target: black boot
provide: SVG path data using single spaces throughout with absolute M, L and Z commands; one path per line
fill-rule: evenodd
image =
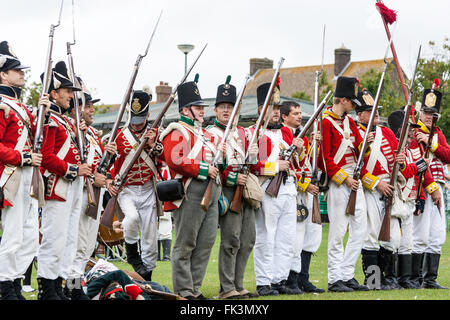
M 158 240 L 157 243 L 158 252 L 157 257 L 157 261 L 161 261 L 161 252 L 162 240 Z
M 37 278 L 38 286 L 38 295 L 37 299 L 40 300 L 61 300 L 61 298 L 56 294 L 54 280 L 47 279 L 43 278 Z
M 64 288 L 64 292 L 63 290 L 62 283 L 64 279 L 62 277 L 58 277 L 57 279 L 53 281 L 54 286 L 56 294 L 60 297 L 60 300 L 70 300 L 69 295 L 68 297 L 65 293 L 69 294 L 70 296 L 70 290 L 66 287 Z
M 164 239 L 166 240 L 161 240 L 162 244 L 163 252 L 163 261 L 170 261 L 170 256 L 172 240 L 168 239 Z
M 147 281 L 151 281 L 151 276 L 152 272 L 147 270 L 147 269 L 143 263 L 141 257 L 140 253 L 138 251 L 138 243 L 132 244 L 127 243 L 125 242 L 127 261 L 133 268 L 135 272 L 136 272 L 141 276 Z
M 382 288 L 383 290 L 383 285 L 386 290 L 392 290 L 403 289 L 397 282 L 395 271 L 395 255 L 393 252 L 381 247 L 379 251 L 379 255 L 380 269 L 381 273 L 383 274 L 381 280 Z
M 309 271 L 312 253 L 307 251 L 302 251 L 301 254 L 301 271 L 298 275 L 298 286 L 300 290 L 302 290 L 307 293 L 322 293 L 326 291 L 322 289 L 315 287 L 309 280 Z
M 80 278 L 76 278 L 78 279 L 70 279 L 71 287 L 73 289 L 70 289 L 70 296 L 71 300 L 90 300 L 90 298 L 85 294 L 83 289 L 81 285 L 82 279 Z M 68 288 L 67 282 L 66 283 L 66 287 L 64 288 Z
M 0 284 L 1 300 L 19 300 L 19 298 L 17 297 L 13 282 L 11 281 L 1 281 Z
M 407 289 L 417 289 L 416 285 L 411 281 L 412 269 L 412 255 L 410 254 L 399 254 L 398 257 L 398 284 L 404 288 Z
M 289 295 L 298 294 L 294 292 L 296 291 L 286 286 L 287 280 L 283 280 L 279 282 L 274 284 L 271 284 L 271 288 L 276 291 L 280 294 L 285 294 Z
M 13 281 L 13 285 L 15 290 L 16 295 L 19 301 L 20 300 L 26 300 L 26 298 L 22 295 L 21 290 L 22 292 L 22 284 L 21 286 L 22 279 L 20 278 L 18 278 Z
M 272 288 L 268 285 L 265 285 L 259 286 L 257 284 L 256 289 L 259 296 L 264 296 L 279 295 L 279 292 L 276 290 Z
M 440 256 L 440 254 L 430 253 L 425 253 L 424 257 L 423 272 L 423 279 L 422 288 L 427 289 L 449 289 L 442 286 L 436 281 L 438 275 L 438 271 Z
M 288 278 L 286 282 L 286 286 L 290 289 L 292 289 L 295 293 L 293 294 L 301 294 L 305 293 L 298 287 L 298 275 L 300 274 L 292 270 L 290 270 Z
M 369 289 L 381 289 L 381 283 L 374 282 L 370 279 L 373 274 L 373 270 L 371 266 L 378 266 L 378 252 L 379 251 L 362 249 L 361 251 L 362 259 L 362 267 L 365 278 L 364 279 L 364 285 L 368 286 Z
M 419 254 L 413 253 L 412 254 L 412 268 L 411 281 L 416 288 L 421 288 L 422 280 L 423 280 L 422 276 L 424 253 Z

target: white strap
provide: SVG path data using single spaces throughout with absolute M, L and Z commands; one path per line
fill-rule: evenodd
M 274 162 L 278 160 L 280 155 L 280 151 L 282 147 L 286 149 L 290 147 L 283 139 L 281 130 L 272 131 L 270 130 L 265 130 L 264 135 L 265 135 L 271 140 L 272 144 L 272 148 L 271 153 L 267 159 L 266 161 L 269 162 Z
M 381 151 L 381 146 L 383 137 L 381 128 L 377 126 L 376 131 L 376 133 L 374 141 L 372 145 L 371 151 L 367 164 L 366 168 L 368 172 L 373 173 L 373 171 L 377 162 L 379 162 L 382 167 L 385 171 L 389 173 L 389 169 L 386 157 L 385 156 Z
M 237 164 L 241 164 L 245 157 L 245 153 L 243 149 L 241 144 L 238 142 L 240 139 L 237 129 L 234 129 L 232 133 L 228 136 L 227 141 L 227 163 L 230 165 Z M 223 130 L 215 126 L 211 126 L 210 128 L 207 128 L 207 131 L 219 138 L 222 139 L 224 134 Z M 236 151 L 240 155 L 237 157 L 233 157 Z
M 17 168 L 18 167 L 5 166 L 0 179 L 0 188 L 2 188 L 6 183 L 9 178 L 14 172 Z M 28 137 L 28 130 L 26 126 L 24 126 L 22 134 L 19 138 L 14 150 L 18 151 L 22 153 L 24 147 L 27 139 Z
M 338 164 L 346 153 L 348 148 L 352 146 L 352 142 L 350 138 L 350 133 L 351 133 L 348 116 L 345 118 L 343 122 L 344 129 L 343 129 L 335 122 L 333 118 L 327 115 L 325 118 L 327 118 L 341 135 L 342 137 L 341 144 L 336 153 L 334 157 L 334 163 Z
M 128 154 L 125 159 L 119 172 L 119 176 L 121 176 L 124 174 L 125 170 L 128 166 L 132 160 L 136 151 L 136 149 L 139 144 L 139 143 L 134 137 L 129 129 L 130 128 L 126 128 L 121 132 L 123 132 L 125 139 L 129 142 L 132 147 L 131 151 Z M 152 170 L 152 166 L 149 162 L 149 155 L 143 150 L 141 153 L 140 158 L 148 165 Z
M 66 156 L 70 149 L 71 143 L 71 138 L 69 133 L 67 133 L 67 137 L 64 143 L 60 149 L 56 156 L 60 159 L 63 160 L 64 160 Z M 47 169 L 44 174 L 45 177 L 49 177 L 51 174 Z

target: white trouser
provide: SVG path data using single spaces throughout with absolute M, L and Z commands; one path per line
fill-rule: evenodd
M 16 170 L 22 170 L 20 184 L 15 198 L 13 207 L 5 207 L 2 211 L 1 219 L 3 232 L 0 244 L 0 281 L 12 281 L 18 278 L 23 278 L 23 275 L 37 254 L 39 242 L 38 204 L 37 200 L 29 196 L 31 185 L 32 171 L 32 167 L 24 167 Z
M 102 210 L 103 196 L 106 189 L 102 188 L 100 189 L 100 193 L 99 200 L 97 206 L 97 218 L 93 219 L 85 214 L 88 206 L 88 197 L 86 189 L 84 187 L 83 193 L 83 197 L 82 201 L 80 218 L 79 222 L 78 239 L 77 249 L 75 258 L 74 262 L 74 266 L 77 272 L 83 274 L 85 271 L 86 265 L 95 248 L 98 232 L 100 220 L 100 214 Z
M 381 227 L 385 212 L 385 201 L 381 199 L 382 195 L 383 194 L 376 190 L 371 191 L 369 190 L 364 190 L 365 200 L 366 198 L 367 216 L 367 235 L 363 247 L 365 250 L 378 251 L 381 246 L 389 251 L 396 252 L 400 244 L 401 232 L 398 218 L 391 216 L 390 223 L 390 241 L 388 242 L 378 240 Z
M 155 196 L 152 179 L 143 185 L 130 185 L 124 188 L 119 194 L 117 199 L 120 207 L 125 216 L 122 222 L 125 243 L 133 244 L 139 241 L 139 234 L 141 231 L 141 259 L 148 270 L 152 270 L 156 267 L 157 255 L 157 213 Z
M 445 241 L 446 237 L 446 233 L 445 212 L 443 207 L 440 212 L 437 206 L 433 202 L 431 196 L 425 192 L 426 196 L 424 212 L 418 216 L 413 216 L 413 252 L 419 254 L 425 252 L 439 254 L 441 253 L 441 248 Z M 435 191 L 441 193 L 443 200 L 443 184 L 439 183 L 439 190 Z M 442 200 L 442 202 L 442 208 L 444 205 Z
M 159 221 L 158 230 L 158 240 L 171 240 L 172 238 L 172 218 L 171 212 L 164 212 L 164 215 L 160 217 Z
M 73 265 L 74 260 L 77 248 L 78 238 L 79 220 L 80 216 L 84 181 L 84 177 L 78 177 L 71 183 L 67 193 L 67 201 L 47 200 L 45 205 L 42 209 L 42 215 L 41 226 L 42 240 L 38 255 L 38 264 L 37 277 L 54 280 L 61 276 L 63 279 L 82 277 L 82 274 L 77 273 Z
M 291 261 L 291 267 L 290 269 L 296 272 L 301 272 L 301 252 L 304 251 L 312 252 L 313 253 L 317 251 L 320 246 L 322 238 L 322 225 L 312 222 L 313 195 L 309 193 L 305 192 L 301 192 L 297 194 L 297 203 L 302 204 L 307 206 L 309 212 L 308 216 L 304 221 L 296 223 L 296 240 L 294 243 L 294 255 Z
M 254 249 L 254 266 L 256 282 L 257 286 L 266 285 L 273 283 L 277 283 L 288 278 L 291 260 L 293 256 L 293 245 L 295 241 L 296 233 L 296 186 L 293 178 L 289 177 L 285 184 L 281 184 L 278 197 L 274 198 L 266 194 L 265 191 L 269 181 L 262 185 L 262 189 L 264 193 L 260 209 L 256 215 L 255 219 L 256 223 L 256 237 Z
M 409 200 L 405 202 L 405 207 L 409 213 L 405 219 L 402 219 L 401 225 L 401 229 L 402 233 L 401 236 L 400 245 L 398 249 L 398 254 L 404 255 L 412 253 L 413 243 L 413 213 L 415 209 L 415 200 Z
M 345 213 L 349 197 L 351 191 L 344 183 L 339 186 L 335 182 L 330 182 L 330 188 L 328 192 L 327 207 L 329 222 L 328 253 L 328 283 L 332 284 L 339 280 L 348 281 L 354 277 L 355 264 L 360 254 L 366 236 L 367 222 L 366 204 L 362 186 L 358 187 L 354 216 L 350 216 Z M 347 244 L 344 251 L 343 241 L 348 228 L 349 234 Z

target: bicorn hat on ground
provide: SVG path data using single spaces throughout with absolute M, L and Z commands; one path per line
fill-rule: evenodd
M 361 105 L 357 105 L 355 109 L 356 113 L 362 112 L 368 110 L 372 110 L 373 107 L 375 103 L 374 99 L 368 90 L 364 88 L 363 90 L 358 93 L 357 98 L 360 104 Z M 378 110 L 382 107 L 378 106 Z
M 133 92 L 133 94 L 130 103 L 131 116 L 130 123 L 136 125 L 141 124 L 145 121 L 149 111 L 149 104 L 151 100 L 151 96 L 146 92 L 142 90 L 137 90 Z
M 64 88 L 72 89 L 74 91 L 81 91 L 82 89 L 74 85 L 70 79 L 68 75 L 68 70 L 64 61 L 59 61 L 52 70 L 50 79 L 50 83 L 48 92 L 49 94 L 52 90 L 56 90 Z M 42 73 L 40 77 L 42 82 L 44 82 L 44 77 L 45 73 Z
M 357 106 L 360 106 L 360 102 L 357 98 L 358 88 L 358 79 L 353 77 L 344 77 L 342 76 L 337 78 L 336 87 L 334 97 L 339 98 L 345 98 L 349 99 L 354 102 Z
M 4 72 L 10 70 L 20 70 L 30 68 L 27 66 L 23 66 L 17 57 L 12 50 L 8 42 L 4 41 L 0 43 L 0 72 Z
M 178 96 L 179 112 L 185 107 L 198 106 L 208 106 L 208 104 L 203 101 L 200 94 L 197 84 L 198 76 L 196 74 L 196 79 L 191 82 L 186 82 L 182 84 L 178 87 Z
M 215 105 L 216 106 L 221 103 L 229 103 L 234 105 L 235 104 L 237 99 L 236 94 L 236 87 L 232 85 L 229 84 L 230 80 L 231 80 L 231 76 L 228 76 L 226 80 L 225 84 L 220 85 L 217 90 L 216 100 Z
M 439 91 L 435 89 L 439 86 L 439 80 L 435 79 L 432 89 L 425 89 L 424 92 L 422 102 L 422 106 L 421 110 L 422 112 L 431 113 L 438 113 L 440 112 L 440 108 L 442 97 L 442 93 Z
M 257 89 L 257 100 L 258 106 L 264 105 L 264 103 L 268 94 L 268 92 L 270 88 L 271 83 L 265 83 L 260 85 Z M 280 105 L 281 104 L 280 91 L 280 85 L 281 81 L 279 77 L 276 83 L 270 104 L 276 105 Z

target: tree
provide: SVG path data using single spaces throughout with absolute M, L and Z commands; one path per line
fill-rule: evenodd
M 22 100 L 26 105 L 33 106 L 37 107 L 42 90 L 42 85 L 41 83 L 33 82 L 29 85 L 30 77 L 29 70 L 25 70 L 25 84 L 23 89 L 22 90 Z
M 303 91 L 298 91 L 293 94 L 292 95 L 293 98 L 299 99 L 307 101 L 312 101 L 311 97 L 306 93 Z
M 392 75 L 394 71 L 395 67 L 391 62 L 387 68 L 386 74 L 385 75 L 384 82 L 379 102 L 379 106 L 383 106 L 380 110 L 380 115 L 384 117 L 388 117 L 390 113 L 405 105 L 404 97 L 401 92 L 396 88 L 400 88 L 399 86 L 395 87 L 392 80 Z M 379 85 L 379 83 L 381 78 L 382 72 L 371 69 L 360 77 L 360 81 L 361 87 L 367 89 L 372 95 L 375 100 Z
M 319 80 L 319 104 L 325 97 L 325 95 L 329 92 L 327 91 L 333 90 L 333 86 L 329 83 L 327 73 L 324 71 L 320 77 Z M 306 92 L 302 91 L 296 91 L 291 97 L 312 102 L 314 100 Z

